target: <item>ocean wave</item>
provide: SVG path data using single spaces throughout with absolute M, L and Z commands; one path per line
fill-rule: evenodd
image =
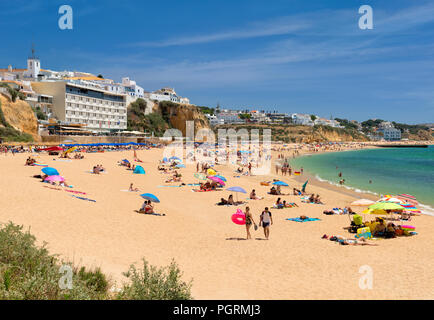
M 324 182 L 330 184 L 334 186 L 345 188 L 345 189 L 350 190 L 357 193 L 363 193 L 370 194 L 378 196 L 382 196 L 383 195 L 369 190 L 360 189 L 355 187 L 354 187 L 343 185 L 339 185 L 341 184 L 332 181 L 321 178 L 317 173 L 314 177 L 319 181 Z M 420 203 L 418 207 L 421 211 L 421 213 L 427 215 L 434 216 L 434 208 L 428 205 L 422 204 Z

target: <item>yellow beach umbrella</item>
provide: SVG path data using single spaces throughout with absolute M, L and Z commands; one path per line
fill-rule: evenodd
M 367 210 L 363 211 L 363 213 L 376 214 L 380 214 L 378 215 L 384 214 L 388 214 L 394 211 L 404 210 L 405 208 L 402 206 L 398 204 L 390 202 L 378 202 L 374 204 L 370 206 L 369 206 Z
M 77 149 L 77 147 L 75 146 L 73 147 L 72 147 L 66 150 L 65 153 L 66 154 L 67 154 Z
M 217 174 L 215 170 L 211 169 L 208 169 L 207 171 L 208 175 L 213 176 L 211 175 L 216 175 Z

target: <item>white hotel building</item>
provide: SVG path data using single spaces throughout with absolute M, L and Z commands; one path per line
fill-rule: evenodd
M 48 81 L 32 82 L 32 87 L 35 92 L 42 94 L 53 96 L 53 103 L 52 110 L 56 118 L 62 122 L 86 124 L 88 129 L 98 132 L 110 132 L 110 130 L 125 130 L 127 127 L 127 101 L 125 94 L 118 94 L 104 89 L 91 82 L 80 80 L 71 80 L 67 81 Z

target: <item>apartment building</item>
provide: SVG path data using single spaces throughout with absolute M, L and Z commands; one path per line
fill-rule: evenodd
M 94 83 L 81 80 L 70 80 L 66 81 L 46 81 L 32 82 L 32 87 L 35 93 L 53 96 L 52 111 L 55 117 L 62 122 L 74 124 L 85 124 L 88 129 L 98 132 L 109 132 L 113 130 L 125 130 L 127 127 L 127 112 L 126 95 L 114 93 L 104 89 Z

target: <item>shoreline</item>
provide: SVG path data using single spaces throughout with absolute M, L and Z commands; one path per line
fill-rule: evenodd
M 306 171 L 302 174 L 309 179 L 309 184 L 312 179 L 314 185 L 316 185 L 324 189 L 332 189 L 344 195 L 352 196 L 353 198 L 358 199 L 364 198 L 374 201 L 381 197 L 381 193 L 372 190 L 368 190 L 353 186 L 339 185 L 332 181 L 326 179 L 320 178 L 318 173 L 306 172 Z M 353 151 L 359 151 L 367 149 L 380 149 L 380 147 L 365 147 L 367 148 L 356 149 L 336 150 L 326 151 L 311 153 L 304 153 L 296 157 L 298 159 L 308 156 L 313 156 L 328 153 L 346 152 Z M 419 203 L 420 209 L 422 214 L 430 216 L 434 216 L 434 207 L 423 203 Z M 303 176 L 295 176 L 295 180 L 302 183 L 306 182 L 306 178 L 300 178 Z
M 275 175 L 274 169 L 265 175 L 235 177 L 235 167 L 228 165 L 217 165 L 218 172 L 227 178 L 227 187 L 241 186 L 248 192 L 254 188 L 262 200 L 249 200 L 247 194 L 238 194 L 238 199 L 247 202 L 239 207 L 215 205 L 221 197 L 227 198 L 231 193 L 225 189 L 217 192 L 192 192 L 192 187 L 163 188 L 159 186 L 179 186 L 163 182 L 170 176 L 158 172 L 157 167 L 163 156 L 162 149 L 136 150 L 147 175 L 136 175 L 116 163 L 122 159 L 132 159 L 133 151 L 86 153 L 84 159 L 67 162 L 57 161 L 57 157 L 40 154 L 38 162 L 53 166 L 79 191 L 87 192 L 85 197 L 97 201 L 90 202 L 70 196 L 69 192 L 52 190 L 31 176 L 41 172 L 40 167 L 23 166 L 28 154 L 0 156 L 0 173 L 3 177 L 0 182 L 4 195 L 0 199 L 0 222 L 12 221 L 31 229 L 39 244 L 47 242 L 49 252 L 85 266 L 99 266 L 117 285 L 127 280 L 121 274 L 144 256 L 151 265 L 161 266 L 168 265 L 173 258 L 182 269 L 184 281 L 193 280 L 192 295 L 196 299 L 416 299 L 433 297 L 432 288 L 434 284 L 431 274 L 432 252 L 434 220 L 423 216 L 414 217 L 412 222 L 418 233 L 416 237 L 376 240 L 377 246 L 342 246 L 320 238 L 323 234 L 353 236 L 342 229 L 349 224 L 349 215 L 324 215 L 322 211 L 346 206 L 355 199 L 355 195 L 324 184 L 320 186 L 312 180 L 307 187 L 308 192 L 320 194 L 325 205 L 304 203 L 298 195 L 283 195 L 282 200 L 296 203 L 297 207 L 280 210 L 272 208 L 278 197 L 267 194 L 271 186 L 261 186 L 260 181 L 281 179 L 291 186 L 281 188 L 286 194 L 294 187 L 300 187 L 307 175 L 295 176 Z M 231 217 L 238 208 L 244 211 L 246 206 L 250 207 L 255 223 L 265 207 L 269 207 L 273 215 L 270 239 L 264 242 L 263 228 L 252 230 L 252 240 L 246 240 L 246 228 L 232 222 Z M 165 217 L 137 214 L 136 211 L 144 201 L 136 192 L 122 192 L 132 182 L 141 192 L 155 194 L 162 202 L 155 204 L 156 212 L 165 213 Z M 359 268 L 368 263 L 375 271 L 375 288 L 366 292 L 358 287 Z M 197 182 L 195 164 L 186 164 L 186 168 L 180 170 L 185 184 Z M 302 215 L 321 220 L 315 222 L 299 223 L 286 220 Z M 95 175 L 88 173 L 95 164 L 102 164 L 107 170 L 107 174 Z M 273 277 L 264 277 L 264 266 Z M 272 152 L 273 165 L 279 152 Z M 390 290 L 390 282 L 397 287 Z M 412 256 L 401 254 L 410 251 Z M 410 272 L 417 267 L 418 273 Z

